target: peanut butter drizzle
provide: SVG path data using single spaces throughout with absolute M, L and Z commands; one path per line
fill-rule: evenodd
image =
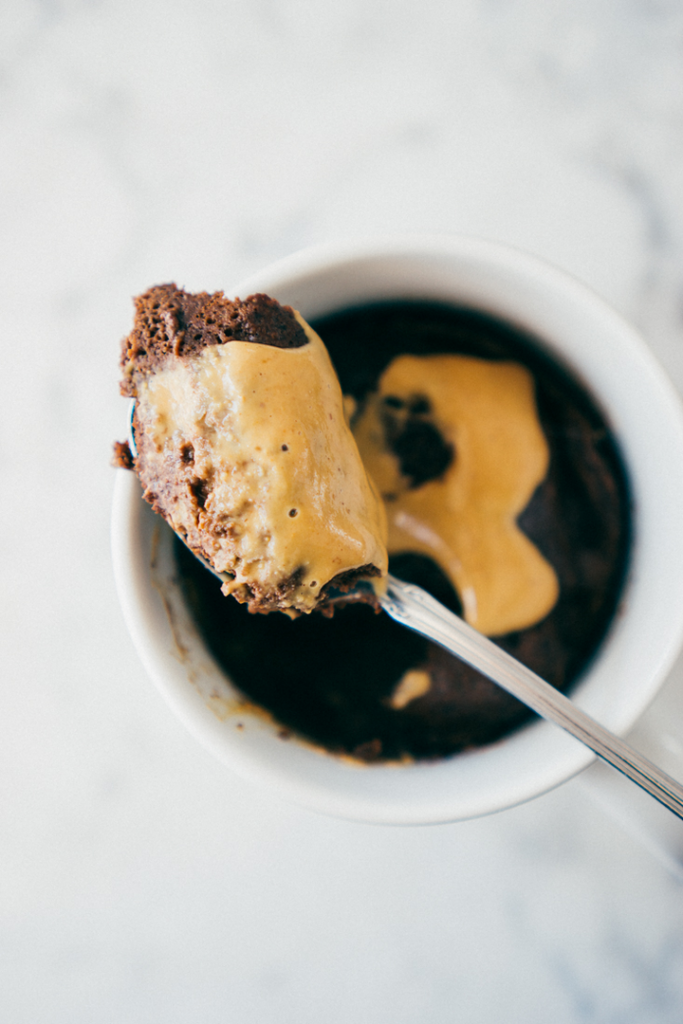
M 353 430 L 364 462 L 385 500 L 389 525 L 388 553 L 417 552 L 430 556 L 450 578 L 461 599 L 465 620 L 487 635 L 500 635 L 534 625 L 550 612 L 558 599 L 559 587 L 555 571 L 515 522 L 548 470 L 549 450 L 536 411 L 533 379 L 529 371 L 518 364 L 493 362 L 460 355 L 398 356 L 381 376 L 378 393 L 370 397 Z M 389 395 L 405 400 L 424 395 L 430 403 L 433 423 L 455 450 L 454 458 L 442 477 L 412 489 L 401 473 L 399 459 L 387 449 L 381 416 L 383 399 Z
M 410 669 L 404 673 L 394 689 L 387 702 L 389 706 L 397 710 L 405 708 L 408 704 L 429 692 L 432 684 L 431 675 L 425 669 Z
M 209 539 L 213 549 L 207 554 L 216 570 L 235 572 L 235 579 L 223 587 L 226 592 L 240 594 L 245 586 L 254 584 L 266 593 L 297 573 L 297 588 L 286 600 L 294 611 L 311 611 L 323 586 L 339 573 L 371 564 L 387 573 L 386 524 L 382 503 L 363 465 L 345 415 L 341 388 L 321 338 L 298 316 L 310 343 L 291 350 L 239 341 L 207 347 L 181 363 L 172 364 L 146 381 L 139 403 L 152 411 L 149 428 L 160 453 L 168 443 L 178 451 L 186 441 L 194 448 L 194 472 L 212 485 L 198 523 L 187 523 L 188 510 L 178 506 L 172 526 L 187 532 L 190 542 L 200 527 L 222 522 L 229 529 Z

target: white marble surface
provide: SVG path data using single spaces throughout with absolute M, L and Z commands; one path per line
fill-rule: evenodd
M 225 287 L 266 263 L 310 243 L 379 232 L 463 231 L 518 244 L 576 273 L 642 327 L 679 388 L 683 385 L 683 8 L 674 0 L 472 0 L 426 4 L 413 0 L 235 0 L 189 3 L 182 0 L 5 0 L 0 7 L 0 178 L 2 347 L 2 681 L 0 699 L 0 1020 L 9 1024 L 232 1022 L 501 1023 L 679 1024 L 683 1016 L 683 886 L 666 866 L 587 798 L 581 779 L 524 807 L 476 822 L 423 829 L 378 828 L 325 819 L 278 802 L 226 773 L 181 729 L 146 678 L 123 626 L 110 571 L 108 526 L 113 474 L 108 465 L 111 441 L 122 433 L 124 406 L 117 394 L 118 345 L 131 320 L 131 295 L 168 278 L 195 289 Z M 652 712 L 670 762 L 683 775 L 683 663 Z M 665 854 L 683 847 L 683 834 L 669 829 Z

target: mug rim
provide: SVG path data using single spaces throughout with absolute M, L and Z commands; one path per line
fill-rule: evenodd
M 678 540 L 674 517 L 665 513 L 683 503 L 683 416 L 678 396 L 639 334 L 586 285 L 544 261 L 512 247 L 469 237 L 424 235 L 327 244 L 298 252 L 248 277 L 233 290 L 242 297 L 259 290 L 299 309 L 307 319 L 382 298 L 429 298 L 468 305 L 504 319 L 532 335 L 555 359 L 565 363 L 602 406 L 621 449 L 634 498 L 634 534 L 631 563 L 617 613 L 588 671 L 572 689 L 572 700 L 614 732 L 625 733 L 647 708 L 670 669 L 683 639 L 683 535 Z M 276 725 L 255 713 L 238 732 L 235 716 L 219 717 L 210 709 L 197 684 L 197 672 L 218 670 L 206 650 L 191 672 L 180 662 L 165 603 L 150 576 L 151 533 L 158 519 L 141 499 L 136 476 L 119 469 L 115 488 L 112 542 L 116 582 L 127 625 L 144 665 L 168 702 L 194 735 L 236 772 L 310 808 L 357 820 L 402 824 L 463 820 L 519 804 L 561 784 L 590 764 L 595 755 L 548 722 L 533 722 L 491 745 L 431 762 L 401 765 L 357 765 L 303 741 L 278 739 Z M 648 626 L 642 643 L 634 641 L 633 626 L 638 623 Z M 633 422 L 639 411 L 648 423 Z

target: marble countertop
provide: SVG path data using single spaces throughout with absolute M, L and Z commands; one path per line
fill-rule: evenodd
M 196 290 L 224 288 L 275 259 L 310 244 L 379 233 L 464 232 L 518 245 L 572 271 L 639 326 L 680 391 L 683 383 L 683 8 L 668 0 L 469 0 L 423 4 L 413 0 L 343 0 L 327 6 L 299 0 L 140 0 L 6 0 L 0 10 L 0 88 L 3 357 L 1 388 L 3 504 L 0 729 L 0 1020 L 13 1024 L 200 1022 L 431 1024 L 547 1024 L 678 1024 L 683 1017 L 683 831 L 597 767 L 542 799 L 483 820 L 428 828 L 382 828 L 326 819 L 285 804 L 230 775 L 184 731 L 148 681 L 123 624 L 109 565 L 110 443 L 122 435 L 125 407 L 117 389 L 119 340 L 129 329 L 132 295 L 166 279 Z M 657 756 L 683 778 L 683 661 L 636 734 L 645 747 L 658 732 Z

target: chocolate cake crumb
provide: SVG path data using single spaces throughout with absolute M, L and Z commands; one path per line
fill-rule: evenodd
M 117 468 L 121 468 L 131 470 L 134 468 L 134 460 L 128 442 L 114 442 L 113 448 L 112 465 Z
M 228 300 L 222 292 L 190 294 L 171 283 L 153 287 L 135 299 L 135 317 L 133 331 L 124 339 L 121 362 L 122 373 L 121 394 L 136 397 L 136 378 L 149 376 L 170 356 L 186 356 L 208 346 L 222 344 L 235 340 L 270 345 L 281 348 L 298 348 L 308 343 L 306 335 L 290 306 L 282 306 L 275 300 L 263 294 L 253 294 L 245 300 Z
M 378 737 L 374 739 L 359 745 L 352 751 L 352 755 L 358 759 L 370 763 L 377 761 L 382 757 L 382 742 Z

